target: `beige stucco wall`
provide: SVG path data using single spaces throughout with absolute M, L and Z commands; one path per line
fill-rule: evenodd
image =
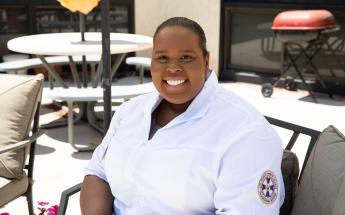
M 140 34 L 153 36 L 156 27 L 162 22 L 168 18 L 176 16 L 185 16 L 198 22 L 203 28 L 205 32 L 207 40 L 207 47 L 210 52 L 210 67 L 218 72 L 219 52 L 220 5 L 220 0 L 135 0 L 135 33 Z M 136 54 L 142 56 L 150 56 L 151 52 L 148 51 L 138 53 Z

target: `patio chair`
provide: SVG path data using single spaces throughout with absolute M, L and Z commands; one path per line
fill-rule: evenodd
M 28 210 L 30 215 L 34 215 L 32 194 L 33 174 L 36 139 L 42 134 L 38 129 L 40 103 L 44 76 L 42 75 L 29 76 L 2 74 L 0 77 L 0 137 L 0 208 L 21 196 L 26 196 L 28 205 Z
M 285 197 L 284 202 L 280 209 L 280 215 L 326 214 L 341 215 L 345 214 L 345 205 L 343 204 L 345 197 L 345 176 L 343 172 L 345 168 L 345 136 L 340 133 L 337 129 L 332 126 L 328 127 L 322 132 L 266 116 L 267 120 L 273 125 L 291 132 L 292 134 L 285 149 L 281 165 L 283 175 L 285 190 Z M 304 143 L 309 144 L 302 167 L 300 174 L 297 156 L 291 150 L 294 146 L 297 140 L 300 136 L 306 136 L 310 138 L 309 142 Z M 62 192 L 58 215 L 65 215 L 69 197 L 80 191 L 82 183 L 80 183 Z M 316 187 L 318 188 L 317 192 L 311 192 Z M 329 195 L 326 200 L 321 197 Z M 323 211 L 318 214 L 318 210 Z M 330 181 L 334 183 L 327 183 Z

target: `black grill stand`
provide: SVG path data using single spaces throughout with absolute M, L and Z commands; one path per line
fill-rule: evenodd
M 329 38 L 328 33 L 339 30 L 339 27 L 334 29 L 321 31 L 317 38 L 309 41 L 284 41 L 282 44 L 281 63 L 280 74 L 278 78 L 273 84 L 267 83 L 263 85 L 261 90 L 263 95 L 266 97 L 270 97 L 273 93 L 273 87 L 276 87 L 280 81 L 285 80 L 285 84 L 287 88 L 294 88 L 294 80 L 289 79 L 289 77 L 284 77 L 289 70 L 293 68 L 302 82 L 306 87 L 314 102 L 317 103 L 316 97 L 315 96 L 310 85 L 306 81 L 303 75 L 307 70 L 312 73 L 319 82 L 324 90 L 328 95 L 331 99 L 333 97 L 322 78 L 318 70 L 313 61 L 314 58 L 323 48 L 326 44 L 326 49 L 329 50 L 332 56 L 335 56 L 335 52 L 332 49 L 332 45 L 328 41 Z M 304 56 L 307 62 L 298 65 L 298 60 Z M 330 72 L 333 77 L 335 77 L 334 73 L 330 68 Z M 296 55 L 292 54 L 295 52 L 299 53 Z M 303 45 L 304 42 L 308 42 L 307 43 Z

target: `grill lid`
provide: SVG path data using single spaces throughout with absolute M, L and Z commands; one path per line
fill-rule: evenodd
M 275 30 L 319 30 L 334 27 L 335 23 L 335 19 L 333 15 L 329 11 L 325 10 L 297 10 L 293 11 L 287 11 L 279 13 L 275 18 L 273 22 L 272 29 Z

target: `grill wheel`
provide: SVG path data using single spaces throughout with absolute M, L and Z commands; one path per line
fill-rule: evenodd
M 273 87 L 271 83 L 266 83 L 262 85 L 261 91 L 263 96 L 266 97 L 271 97 L 271 96 L 273 93 Z

